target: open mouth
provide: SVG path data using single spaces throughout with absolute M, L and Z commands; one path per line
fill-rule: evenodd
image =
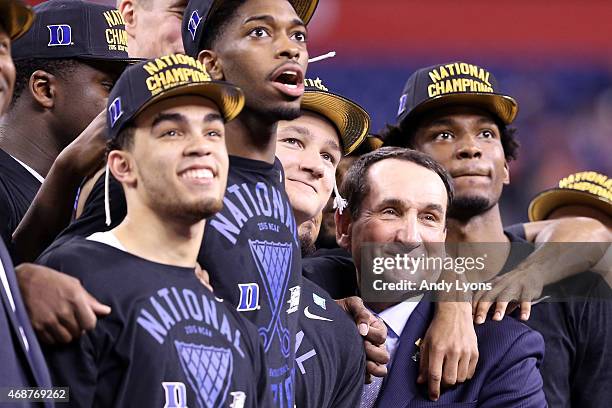
M 298 97 L 303 94 L 304 86 L 303 82 L 304 80 L 302 71 L 293 67 L 289 67 L 285 66 L 275 71 L 271 78 L 273 85 L 283 93 L 293 97 Z

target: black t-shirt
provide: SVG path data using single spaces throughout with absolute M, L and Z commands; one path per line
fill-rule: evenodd
M 508 234 L 510 234 L 519 238 L 522 240 L 526 240 L 525 228 L 523 223 L 517 223 L 519 224 L 514 224 L 504 228 L 504 232 Z
M 612 400 L 612 325 L 612 301 L 603 299 L 612 299 L 612 292 L 604 280 L 597 273 L 585 272 L 543 287 L 543 296 L 550 296 L 554 299 L 572 299 L 565 301 L 544 301 L 533 306 L 530 318 L 525 324 L 541 333 L 545 342 L 545 354 L 541 369 L 544 385 L 544 390 L 548 403 L 552 407 L 599 407 L 608 406 Z M 527 247 L 531 247 L 526 241 L 505 231 L 514 246 L 503 271 L 510 270 L 528 256 Z
M 343 407 L 350 408 L 359 407 L 365 375 L 365 355 L 362 339 L 358 332 L 355 324 L 325 291 L 307 279 L 302 279 L 302 300 L 296 338 L 296 408 L 310 408 Z
M 0 149 L 0 233 L 10 252 L 14 252 L 11 249 L 12 235 L 15 230 L 26 213 L 41 185 L 40 181 L 34 177 L 31 173 L 7 153 Z
M 276 406 L 281 407 L 293 407 L 294 394 L 293 375 L 295 350 L 294 343 L 299 311 L 301 276 L 301 255 L 294 215 L 284 188 L 284 174 L 279 159 L 273 164 L 230 156 L 230 168 L 223 210 L 207 221 L 204 239 L 199 258 L 201 265 L 209 272 L 212 285 L 217 295 L 226 300 L 258 327 L 266 351 L 270 382 Z
M 40 263 L 76 277 L 92 295 L 112 308 L 111 314 L 98 320 L 97 327 L 76 341 L 64 346 L 48 347 L 44 350 L 56 386 L 69 386 L 71 406 L 129 407 L 196 406 L 241 406 L 248 407 L 267 406 L 270 402 L 263 349 L 255 327 L 236 313 L 232 307 L 217 299 L 196 277 L 193 269 L 160 264 L 148 261 L 108 245 L 78 237 L 74 237 L 55 249 L 47 252 L 39 259 Z
M 335 299 L 341 299 L 358 294 L 357 281 L 357 276 L 351 255 L 345 250 L 340 248 L 328 249 L 324 248 L 318 250 L 310 256 L 306 257 L 302 260 L 303 266 L 303 275 L 318 285 L 330 294 Z
M 297 324 L 301 275 L 301 256 L 297 234 L 297 228 L 291 207 L 284 188 L 284 176 L 281 163 L 278 159 L 273 164 L 230 156 L 230 164 L 223 211 L 207 221 L 204 239 L 198 261 L 208 272 L 216 294 L 235 307 L 245 317 L 256 325 L 264 342 L 268 367 L 269 381 L 277 407 L 293 407 L 294 342 Z M 125 197 L 121 186 L 111 175 L 109 190 L 112 223 L 110 227 L 105 225 L 104 204 L 104 177 L 99 178 L 89 196 L 82 216 L 65 229 L 48 250 L 58 247 L 75 235 L 88 236 L 95 232 L 106 231 L 121 223 L 127 211 Z

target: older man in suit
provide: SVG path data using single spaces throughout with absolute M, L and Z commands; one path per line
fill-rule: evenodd
M 374 250 L 393 257 L 392 251 L 402 250 L 412 257 L 427 256 L 444 256 L 443 246 L 446 236 L 446 215 L 453 196 L 452 181 L 447 171 L 425 154 L 402 148 L 383 148 L 360 158 L 346 174 L 340 193 L 349 200 L 348 211 L 336 214 L 337 239 L 341 246 L 351 252 L 362 282 L 362 294 L 369 307 L 383 319 L 389 328 L 387 344 L 391 355 L 390 372 L 387 379 L 369 384 L 364 391 L 361 407 L 399 407 L 403 408 L 429 406 L 480 407 L 545 407 L 546 403 L 542 389 L 542 379 L 538 368 L 543 357 L 544 345 L 541 335 L 516 320 L 488 321 L 476 328 L 480 354 L 479 362 L 472 380 L 443 392 L 436 403 L 429 400 L 426 387 L 417 384 L 419 369 L 419 344 L 433 317 L 434 308 L 429 300 L 431 292 L 417 290 L 407 301 L 396 301 L 366 293 L 368 289 L 382 287 L 372 276 L 372 270 L 366 270 L 371 259 L 367 257 L 368 243 L 376 244 Z M 437 282 L 438 273 L 419 270 L 409 276 L 412 281 Z M 387 281 L 399 282 L 407 276 L 398 275 L 397 267 L 391 278 L 388 274 L 378 275 Z M 465 378 L 471 370 L 459 361 L 459 377 Z

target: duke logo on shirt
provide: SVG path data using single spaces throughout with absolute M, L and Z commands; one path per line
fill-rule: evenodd
M 245 284 L 237 284 L 240 292 L 240 301 L 237 310 L 241 312 L 250 311 L 256 310 L 260 308 L 259 303 L 259 285 L 256 283 L 249 283 Z

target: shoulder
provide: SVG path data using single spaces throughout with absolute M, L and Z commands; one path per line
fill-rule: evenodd
M 91 241 L 79 236 L 75 236 L 67 239 L 60 245 L 56 245 L 47 249 L 38 259 L 36 263 L 58 270 L 76 277 L 83 277 L 88 274 L 93 273 L 105 264 L 109 262 L 116 263 L 119 258 L 121 251 L 102 243 Z
M 541 360 L 544 354 L 544 341 L 541 334 L 522 323 L 512 317 L 506 317 L 501 321 L 494 321 L 489 319 L 484 323 L 475 327 L 476 334 L 478 339 L 479 351 L 484 362 L 494 363 L 499 367 L 498 361 L 507 361 L 510 363 L 515 360 L 532 357 Z
M 362 348 L 361 337 L 358 332 L 355 324 L 348 314 L 336 304 L 335 300 L 324 290 L 309 279 L 303 278 L 302 283 L 301 298 L 301 313 L 299 317 L 299 326 L 307 332 L 309 331 L 316 332 L 318 338 L 322 339 L 322 341 L 340 345 L 343 350 L 350 350 L 349 345 L 355 344 Z

